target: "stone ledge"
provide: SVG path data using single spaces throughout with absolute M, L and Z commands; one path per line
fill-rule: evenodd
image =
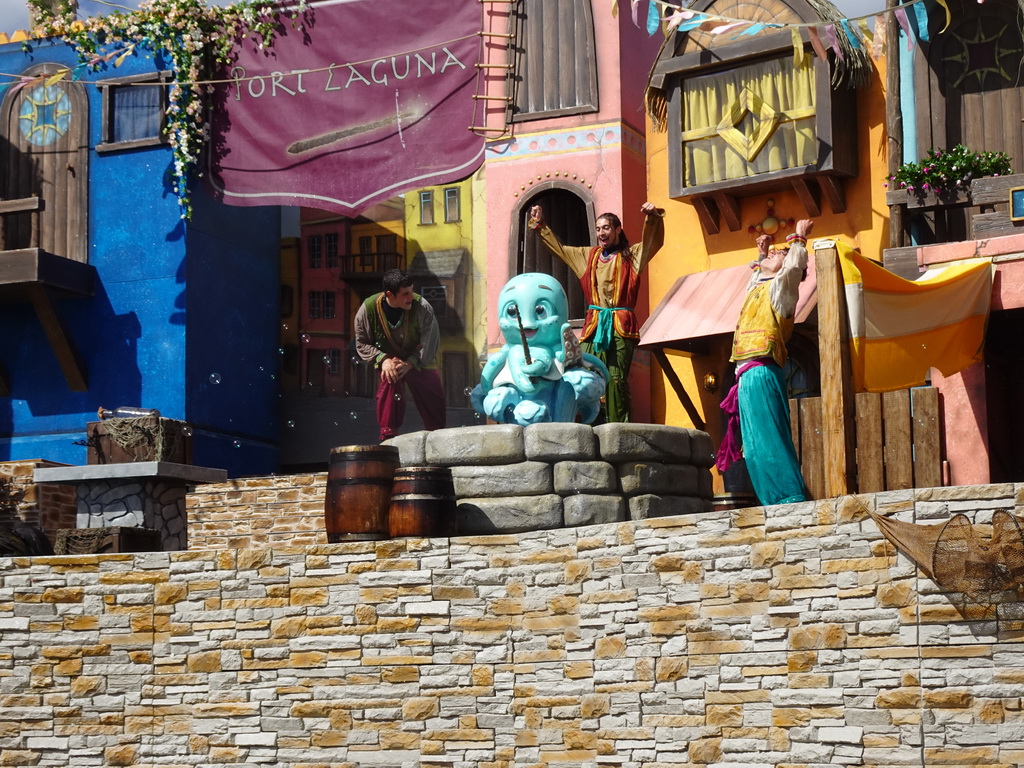
M 93 481 L 120 480 L 175 480 L 198 484 L 226 482 L 227 470 L 166 462 L 150 461 L 98 465 L 68 466 L 36 468 L 32 476 L 36 483 L 70 484 Z

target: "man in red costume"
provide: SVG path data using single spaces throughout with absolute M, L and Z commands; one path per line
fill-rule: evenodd
M 604 213 L 596 219 L 597 247 L 564 246 L 544 222 L 542 209 L 537 204 L 530 209 L 529 227 L 537 232 L 546 248 L 568 266 L 580 280 L 583 293 L 589 304 L 581 336 L 583 350 L 596 356 L 608 367 L 611 377 L 606 394 L 605 420 L 609 422 L 630 422 L 630 400 L 628 377 L 634 350 L 639 339 L 639 324 L 634 313 L 642 272 L 664 243 L 663 212 L 647 201 L 640 210 L 646 215 L 640 244 L 630 246 L 616 214 Z

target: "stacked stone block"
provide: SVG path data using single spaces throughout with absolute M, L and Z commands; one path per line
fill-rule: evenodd
M 522 532 L 710 511 L 712 450 L 710 436 L 700 431 L 657 425 L 608 424 L 595 428 L 580 424 L 539 424 L 524 428 L 516 425 L 473 426 L 403 435 L 388 442 L 398 447 L 402 466 L 450 466 L 458 502 L 460 532 L 468 534 Z M 327 473 L 238 479 L 224 483 L 199 485 L 186 499 L 189 550 L 319 544 L 327 543 L 324 514 Z
M 583 424 L 545 423 L 523 427 L 516 425 L 490 425 L 414 433 L 394 439 L 404 466 L 423 464 L 451 467 L 458 504 L 458 527 L 460 534 L 508 533 L 617 522 L 708 511 L 712 494 L 710 467 L 713 463 L 710 436 L 695 430 L 651 424 L 606 424 L 595 428 Z

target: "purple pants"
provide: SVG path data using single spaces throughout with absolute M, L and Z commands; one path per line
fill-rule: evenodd
M 432 430 L 444 428 L 446 423 L 446 400 L 438 371 L 433 369 L 417 369 L 413 368 L 397 383 L 390 383 L 381 375 L 376 400 L 376 411 L 382 441 L 396 436 L 404 420 L 406 409 L 405 388 L 407 384 L 424 424 L 425 429 Z

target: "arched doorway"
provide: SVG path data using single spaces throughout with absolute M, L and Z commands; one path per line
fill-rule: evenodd
M 29 67 L 20 76 L 28 79 L 8 89 L 0 109 L 0 132 L 5 140 L 0 153 L 0 199 L 15 200 L 37 196 L 43 199 L 45 207 L 41 214 L 39 247 L 52 254 L 87 263 L 88 102 L 83 85 L 63 79 L 50 83 L 46 77 L 63 68 L 51 63 Z M 4 247 L 11 249 L 27 247 L 30 235 L 30 220 L 28 214 L 7 216 Z
M 517 254 L 514 273 L 537 272 L 551 275 L 557 279 L 565 289 L 569 302 L 570 319 L 582 322 L 587 306 L 578 279 L 567 266 L 549 252 L 527 227 L 530 207 L 537 204 L 543 208 L 545 221 L 563 244 L 582 246 L 592 244 L 593 238 L 590 206 L 571 190 L 554 187 L 542 191 L 525 201 L 520 208 L 518 226 L 519 230 Z

